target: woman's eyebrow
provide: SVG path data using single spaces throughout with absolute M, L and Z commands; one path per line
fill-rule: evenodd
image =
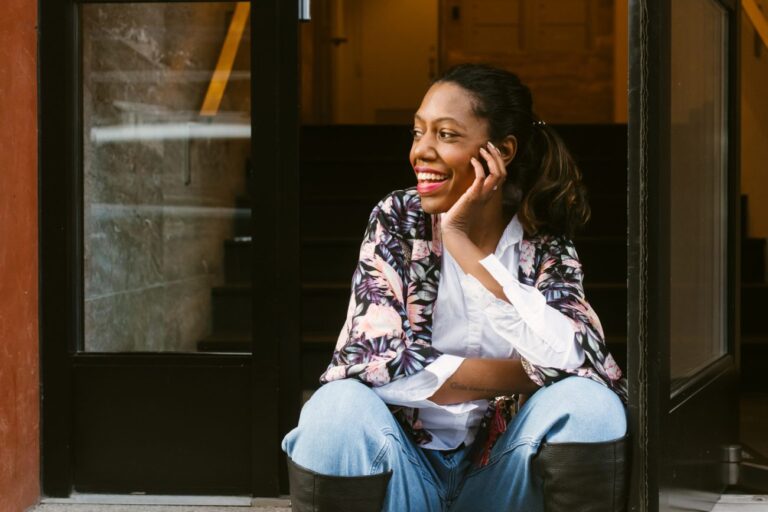
M 431 122 L 436 123 L 447 121 L 453 122 L 461 128 L 466 130 L 466 127 L 460 122 L 454 118 L 446 116 L 435 119 Z M 418 121 L 424 122 L 423 118 L 417 114 L 413 118 Z

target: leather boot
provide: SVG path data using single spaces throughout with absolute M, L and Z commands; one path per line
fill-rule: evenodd
M 392 475 L 392 471 L 376 475 L 352 477 L 342 477 L 325 475 L 314 472 L 295 463 L 288 457 L 288 470 L 292 511 L 297 512 L 380 512 L 384 502 L 389 481 Z
M 603 443 L 544 443 L 532 463 L 532 468 L 541 478 L 543 483 L 544 512 L 624 512 L 626 508 L 627 492 L 627 458 L 628 442 L 627 437 Z

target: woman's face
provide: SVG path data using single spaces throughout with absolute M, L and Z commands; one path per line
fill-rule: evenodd
M 417 178 L 417 188 L 425 212 L 433 214 L 446 212 L 470 186 L 475 178 L 475 171 L 469 159 L 479 156 L 479 150 L 488 140 L 488 124 L 486 120 L 476 116 L 473 111 L 473 97 L 464 88 L 449 82 L 434 84 L 427 92 L 415 116 L 413 141 L 410 153 L 410 161 Z

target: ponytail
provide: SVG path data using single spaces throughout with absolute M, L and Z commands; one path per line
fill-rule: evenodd
M 560 137 L 549 125 L 539 121 L 534 124 L 528 147 L 530 160 L 535 168 L 529 174 L 531 183 L 517 183 L 523 188 L 517 216 L 528 234 L 534 234 L 544 231 L 554 234 L 560 234 L 571 237 L 588 222 L 591 213 L 587 198 L 586 190 L 581 180 L 581 173 L 573 158 Z

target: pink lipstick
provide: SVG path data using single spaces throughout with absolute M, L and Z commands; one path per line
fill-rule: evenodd
M 430 194 L 436 191 L 448 181 L 448 174 L 428 167 L 417 166 L 414 168 L 417 178 L 417 190 L 419 194 Z

